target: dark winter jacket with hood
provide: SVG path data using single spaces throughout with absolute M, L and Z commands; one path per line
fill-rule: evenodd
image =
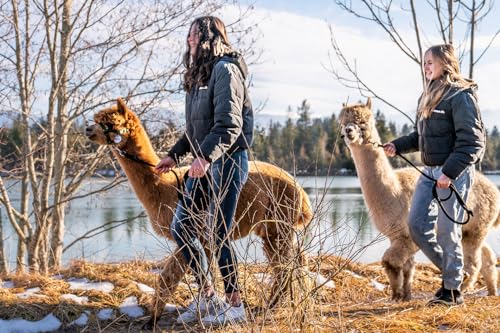
M 428 166 L 442 166 L 442 172 L 450 178 L 455 179 L 469 166 L 479 162 L 484 154 L 485 146 L 485 131 L 474 91 L 470 89 L 460 91 L 456 88 L 451 88 L 445 95 L 427 119 L 417 115 L 414 131 L 408 135 L 399 138 L 393 141 L 399 154 L 420 151 L 422 162 Z
M 210 162 L 215 161 L 226 153 L 230 153 L 239 149 L 249 149 L 253 139 L 253 111 L 251 103 L 245 84 L 245 80 L 247 76 L 247 67 L 241 55 L 237 57 L 223 56 L 214 66 L 207 86 L 200 87 L 195 85 L 186 95 L 186 129 L 184 134 L 169 151 L 168 155 L 176 159 L 191 151 L 195 157 L 201 157 Z

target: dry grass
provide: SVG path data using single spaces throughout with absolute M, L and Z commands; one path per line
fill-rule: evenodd
M 414 298 L 411 302 L 397 303 L 391 301 L 386 277 L 379 263 L 369 264 L 348 263 L 337 257 L 311 259 L 311 267 L 319 267 L 322 274 L 333 277 L 335 288 L 316 288 L 311 284 L 299 286 L 301 296 L 306 289 L 308 296 L 295 298 L 292 302 L 286 302 L 273 309 L 266 307 L 268 287 L 257 274 L 266 271 L 266 265 L 241 265 L 240 276 L 250 320 L 249 324 L 221 328 L 213 331 L 228 332 L 256 331 L 271 332 L 424 332 L 500 332 L 500 297 L 479 296 L 477 290 L 484 289 L 480 279 L 475 293 L 466 295 L 466 305 L 451 308 L 443 307 L 425 308 L 426 302 L 441 283 L 436 269 L 426 264 L 418 264 L 414 285 Z M 150 296 L 142 293 L 135 282 L 153 286 L 157 275 L 151 270 L 159 267 L 156 263 L 142 261 L 114 264 L 95 264 L 81 261 L 72 263 L 70 267 L 60 272 L 65 279 L 72 277 L 84 277 L 92 281 L 107 281 L 114 284 L 114 290 L 109 293 L 92 290 L 71 291 L 66 281 L 37 275 L 19 275 L 3 276 L 3 280 L 14 281 L 14 288 L 0 290 L 0 319 L 20 318 L 37 321 L 51 312 L 64 323 L 61 332 L 139 332 L 147 317 L 131 319 L 124 315 L 106 322 L 99 321 L 96 316 L 97 311 L 104 308 L 117 308 L 126 297 L 136 296 L 141 305 L 147 306 Z M 184 327 L 175 324 L 176 313 L 165 313 L 159 324 L 163 331 L 203 331 L 201 326 Z M 189 275 L 169 303 L 186 306 L 194 291 L 188 286 L 192 279 Z M 90 312 L 88 325 L 84 328 L 66 327 L 69 323 L 77 318 L 86 310 Z M 82 305 L 60 299 L 61 295 L 69 293 L 88 297 L 88 303 Z M 15 294 L 37 286 L 45 297 L 18 298 Z M 373 281 L 386 285 L 386 289 L 382 291 L 374 287 Z

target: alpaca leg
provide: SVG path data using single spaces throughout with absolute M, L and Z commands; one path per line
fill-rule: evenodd
M 414 264 L 412 259 L 413 253 L 408 253 L 409 249 L 408 245 L 409 239 L 404 239 L 400 241 L 394 241 L 384 254 L 382 260 L 382 264 L 388 277 L 392 292 L 392 300 L 404 300 L 408 297 L 411 297 L 411 278 L 413 274 L 413 268 Z
M 403 299 L 403 293 L 402 289 L 403 281 L 403 276 L 401 268 L 393 266 L 390 262 L 386 260 L 382 260 L 382 264 L 388 277 L 392 292 L 392 300 L 396 300 L 395 301 Z
M 271 289 L 270 302 L 269 301 L 271 307 L 275 305 L 286 293 L 290 282 L 290 274 L 287 273 L 292 257 L 293 247 L 291 233 L 290 231 L 284 232 L 281 230 L 275 230 L 275 232 L 269 233 L 263 237 L 264 252 L 272 269 L 273 275 L 273 284 Z
M 403 291 L 402 300 L 404 301 L 408 301 L 411 299 L 412 295 L 411 287 L 412 285 L 414 273 L 415 264 L 413 255 L 404 263 L 403 268 Z
M 481 268 L 481 244 L 477 241 L 469 237 L 464 237 L 462 243 L 463 247 L 464 259 L 464 270 L 467 274 L 464 275 L 465 277 L 461 287 L 462 291 L 471 291 L 473 288 L 478 278 L 479 272 Z
M 482 260 L 481 273 L 485 280 L 485 281 L 489 296 L 497 296 L 497 288 L 498 272 L 496 268 L 496 256 L 494 252 L 488 244 L 483 243 L 482 250 Z
M 177 248 L 173 255 L 168 258 L 161 273 L 158 278 L 154 296 L 150 306 L 151 314 L 151 318 L 144 326 L 145 329 L 153 329 L 156 323 L 160 318 L 166 304 L 166 300 L 172 296 L 180 281 L 184 275 L 187 267 L 187 265 L 180 250 Z

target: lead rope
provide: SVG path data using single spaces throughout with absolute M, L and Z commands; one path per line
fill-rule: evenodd
M 119 155 L 123 157 L 141 164 L 146 165 L 151 167 L 155 167 L 155 165 L 146 161 L 143 160 L 138 157 L 120 149 L 115 146 L 111 146 L 109 147 L 117 151 Z M 176 179 L 177 187 L 178 194 L 177 195 L 179 200 L 183 200 L 183 196 L 184 186 L 185 182 L 181 182 L 179 177 L 177 173 L 176 173 L 174 169 L 171 169 L 171 171 L 174 175 Z M 185 175 L 184 180 L 186 180 L 186 176 Z
M 445 216 L 453 222 L 460 225 L 464 225 L 468 223 L 470 219 L 473 214 L 472 210 L 468 208 L 463 198 L 452 182 L 449 187 L 451 193 L 445 198 L 439 198 L 437 191 L 437 180 L 424 173 L 414 164 L 400 153 L 396 151 L 396 155 L 405 160 L 408 164 L 414 168 L 422 175 L 434 183 L 432 190 L 433 197 L 438 203 Z M 458 221 L 451 217 L 446 211 L 443 206 L 442 202 L 449 200 L 454 193 L 457 199 L 457 200 L 461 206 L 465 211 L 467 215 L 465 221 Z M 383 148 L 382 144 L 375 142 L 370 142 L 373 146 L 379 148 Z

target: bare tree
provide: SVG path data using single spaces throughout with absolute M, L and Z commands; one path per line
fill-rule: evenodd
M 470 1 L 450 0 L 428 0 L 424 2 L 417 2 L 413 0 L 403 1 L 363 0 L 356 2 L 345 0 L 334 0 L 338 7 L 358 18 L 372 23 L 382 29 L 393 43 L 413 62 L 420 66 L 422 83 L 424 83 L 424 75 L 422 67 L 423 52 L 425 51 L 423 44 L 423 36 L 435 35 L 440 37 L 443 43 L 452 43 L 459 51 L 461 60 L 468 53 L 468 75 L 472 79 L 475 66 L 490 47 L 500 32 L 500 28 L 495 32 L 486 46 L 481 46 L 479 57 L 475 55 L 478 48 L 476 43 L 477 35 L 477 27 L 490 13 L 494 4 L 494 0 L 474 0 Z M 376 92 L 375 88 L 367 85 L 358 71 L 354 62 L 347 59 L 335 36 L 335 32 L 331 29 L 332 46 L 341 68 L 332 65 L 331 72 L 340 83 L 347 87 L 356 89 L 364 96 L 373 96 L 407 116 L 403 111 Z M 394 14 L 407 16 L 408 21 L 412 23 L 414 34 L 414 39 L 405 35 L 403 28 L 397 26 Z M 422 29 L 425 20 L 426 30 Z M 460 38 L 456 38 L 459 33 L 463 34 Z
M 18 238 L 16 269 L 21 272 L 27 265 L 30 270 L 45 273 L 60 266 L 64 248 L 65 210 L 84 180 L 91 175 L 106 156 L 106 150 L 92 148 L 79 131 L 90 112 L 119 96 L 131 97 L 142 114 L 159 113 L 159 105 L 177 97 L 182 53 L 185 47 L 185 36 L 189 25 L 196 16 L 210 14 L 232 1 L 226 0 L 153 0 L 149 1 L 45 0 L 24 1 L 14 0 L 0 0 L 0 112 L 21 120 L 23 141 L 19 148 L 18 169 L 9 170 L 9 179 L 0 175 L 0 202 L 5 208 L 6 215 Z M 21 196 L 19 204 L 13 204 L 9 190 L 14 181 Z M 230 25 L 237 35 L 246 32 L 240 18 Z M 116 179 L 107 189 L 124 180 Z

